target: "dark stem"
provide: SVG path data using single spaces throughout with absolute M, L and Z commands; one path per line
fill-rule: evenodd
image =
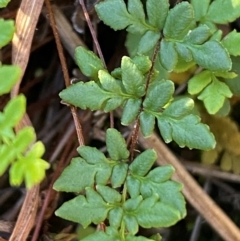
M 156 61 L 157 55 L 159 51 L 160 47 L 160 44 L 161 38 L 160 38 L 154 50 L 153 56 L 151 62 L 152 60 L 152 65 L 148 73 L 146 84 L 146 89 L 145 87 L 146 92 L 145 93 L 147 94 L 148 89 L 150 82 L 151 79 L 153 74 L 154 66 Z M 143 101 L 146 97 L 146 94 L 143 99 Z
M 79 0 L 80 5 L 81 5 L 83 10 L 84 16 L 88 25 L 90 31 L 96 47 L 97 48 L 97 52 L 104 65 L 105 68 L 107 68 L 106 65 L 101 49 L 99 43 L 97 39 L 96 32 L 95 32 L 91 21 L 85 5 L 84 0 Z
M 143 109 L 143 106 L 142 106 L 137 118 L 133 132 L 131 138 L 130 154 L 130 160 L 132 163 L 134 156 L 134 152 L 138 138 L 139 131 L 140 127 L 140 122 L 139 115 Z M 152 60 L 152 65 L 148 73 L 147 79 L 146 82 L 145 95 L 142 102 L 143 104 L 143 102 L 146 97 L 147 92 L 149 87 L 150 81 L 152 77 L 153 73 L 154 67 L 156 60 L 158 52 L 159 52 L 160 44 L 161 39 L 160 38 L 154 50 L 153 56 L 151 62 Z
M 103 54 L 100 47 L 97 37 L 96 31 L 95 31 L 90 18 L 85 4 L 84 0 L 79 0 L 80 5 L 81 5 L 83 10 L 84 16 L 88 25 L 90 31 L 95 45 L 97 50 L 97 52 L 104 65 L 104 66 L 107 70 L 107 67 L 104 59 Z M 110 127 L 113 128 L 114 128 L 114 119 L 113 112 L 110 112 Z
M 139 131 L 140 127 L 140 124 L 139 115 L 138 115 L 135 126 L 134 125 L 134 130 L 131 138 L 132 142 L 131 140 L 130 153 L 130 161 L 132 162 L 134 158 L 134 153 L 136 145 L 138 138 Z
M 54 37 L 55 39 L 58 52 L 62 69 L 65 83 L 65 84 L 67 88 L 70 84 L 70 78 L 68 72 L 66 61 L 64 54 L 63 49 L 58 32 L 57 27 L 56 29 L 56 24 L 54 16 L 50 2 L 50 0 L 45 0 L 45 2 L 49 15 L 49 19 L 53 32 Z M 77 134 L 80 147 L 82 145 L 84 145 L 84 140 L 81 123 L 80 122 L 78 118 L 77 112 L 75 107 L 71 106 L 70 108 L 74 121 Z

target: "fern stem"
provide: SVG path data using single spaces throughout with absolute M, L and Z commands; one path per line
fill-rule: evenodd
M 146 84 L 145 93 L 147 94 L 148 89 L 150 81 L 152 77 L 155 63 L 157 58 L 157 54 L 158 54 L 160 47 L 160 45 L 161 37 L 158 41 L 154 50 L 153 56 L 151 61 L 152 63 L 152 65 L 148 73 Z M 145 99 L 146 95 L 143 97 L 143 101 Z
M 134 158 L 134 152 L 138 138 L 139 131 L 140 127 L 140 122 L 139 115 L 143 109 L 143 106 L 142 106 L 137 118 L 133 133 L 132 132 L 130 151 L 130 161 L 132 162 Z M 159 39 L 154 50 L 153 56 L 151 61 L 152 63 L 152 65 L 148 73 L 146 83 L 145 93 L 146 93 L 144 97 L 143 96 L 142 104 L 146 96 L 148 90 L 149 84 L 153 74 L 155 62 L 156 62 L 157 55 L 159 51 L 160 47 L 160 43 L 161 39 Z
M 138 138 L 139 131 L 140 127 L 140 124 L 139 115 L 138 115 L 135 126 L 134 125 L 134 130 L 131 138 L 132 142 L 131 140 L 130 153 L 130 161 L 132 162 L 134 158 L 134 152 Z

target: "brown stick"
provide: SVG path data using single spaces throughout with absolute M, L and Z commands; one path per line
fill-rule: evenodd
M 180 162 L 166 146 L 157 136 L 158 135 L 154 134 L 149 138 L 145 139 L 141 135 L 139 138 L 141 145 L 145 148 L 153 148 L 157 152 L 158 156 L 157 164 L 162 165 L 170 164 L 174 167 L 176 171 L 172 179 L 180 182 L 184 185 L 183 192 L 184 195 L 189 202 L 206 220 L 225 241 L 240 241 L 240 231 L 236 225 L 232 221 L 217 205 L 203 190 L 194 179 L 187 171 L 184 167 Z
M 100 47 L 96 34 L 96 33 L 91 22 L 90 18 L 85 5 L 84 0 L 79 0 L 80 5 L 82 6 L 83 12 L 84 15 L 88 25 L 89 29 L 91 33 L 92 39 L 93 37 L 94 43 L 95 45 L 99 56 L 103 63 L 106 69 L 106 64 L 104 59 L 103 54 Z
M 45 0 L 45 3 L 49 14 L 49 18 L 53 33 L 55 39 L 58 52 L 60 60 L 64 78 L 66 87 L 67 87 L 71 84 L 70 82 L 70 78 L 68 72 L 66 61 L 64 54 L 62 45 L 60 39 L 58 31 L 56 25 L 56 23 L 54 15 L 51 4 L 50 5 L 50 0 Z M 84 145 L 84 138 L 82 128 L 82 126 L 78 118 L 76 107 L 70 106 L 70 108 L 74 121 L 78 138 L 79 144 L 80 146 Z
M 30 54 L 31 46 L 32 41 L 36 27 L 37 22 L 43 5 L 43 0 L 23 0 L 18 11 L 16 18 L 16 30 L 12 41 L 13 45 L 12 50 L 12 62 L 17 65 L 21 67 L 22 73 L 22 77 L 25 72 L 28 62 Z M 10 96 L 17 96 L 22 78 L 21 76 L 18 82 L 13 89 Z
M 12 98 L 18 95 L 20 84 L 26 68 L 29 58 L 31 47 L 33 37 L 36 26 L 43 4 L 43 0 L 23 0 L 18 11 L 16 18 L 16 31 L 13 38 L 12 56 L 12 60 L 13 64 L 19 65 L 22 71 L 22 75 L 18 82 L 14 87 L 11 92 L 11 96 Z M 26 240 L 34 224 L 37 210 L 38 206 L 39 190 L 39 185 L 36 185 L 28 191 L 22 207 L 12 234 L 9 241 L 21 241 Z M 31 125 L 31 123 L 26 113 L 18 128 L 19 129 L 24 126 Z
M 56 5 L 52 5 L 52 9 L 53 11 L 57 29 L 62 43 L 73 59 L 75 59 L 74 53 L 75 55 L 75 50 L 78 46 L 82 46 L 86 48 L 88 47 L 85 44 L 78 35 L 74 32 L 72 27 L 69 22 L 61 11 Z M 45 10 L 44 9 L 44 14 L 45 12 L 47 17 L 48 16 Z
M 201 164 L 196 162 L 184 161 L 181 160 L 181 162 L 187 170 L 194 174 L 195 174 L 206 177 L 207 178 L 215 178 L 224 180 L 230 182 L 236 183 L 240 183 L 240 176 L 237 174 L 230 173 L 225 171 L 223 171 L 217 166 L 210 166 L 205 164 Z
M 12 234 L 9 241 L 20 241 L 27 240 L 27 238 L 35 222 L 35 219 L 38 207 L 39 189 L 39 185 L 36 185 L 28 191 L 22 207 Z

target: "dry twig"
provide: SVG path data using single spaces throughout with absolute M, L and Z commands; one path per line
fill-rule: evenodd
M 18 82 L 13 89 L 11 93 L 12 98 L 18 95 L 20 85 L 21 81 L 26 69 L 30 55 L 31 45 L 36 26 L 43 4 L 43 0 L 23 0 L 18 11 L 16 18 L 16 31 L 14 35 L 13 41 L 12 56 L 12 60 L 13 64 L 19 65 L 22 70 L 22 75 Z M 26 240 L 34 224 L 37 210 L 38 206 L 39 190 L 39 185 L 36 185 L 28 191 L 24 203 L 22 207 L 12 234 L 9 241 L 21 241 Z M 26 113 L 18 128 L 20 130 L 23 126 L 32 125 Z

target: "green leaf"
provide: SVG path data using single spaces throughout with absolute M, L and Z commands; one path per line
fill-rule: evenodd
M 34 131 L 33 127 L 24 127 L 24 128 L 20 130 L 17 134 L 15 139 L 13 141 L 14 151 L 17 153 L 23 153 L 35 139 L 36 137 L 35 131 Z
M 142 111 L 140 114 L 140 125 L 142 133 L 144 137 L 149 137 L 153 132 L 155 125 L 155 118 L 152 114 L 147 112 L 148 111 Z
M 130 234 L 134 235 L 139 231 L 139 227 L 137 219 L 133 216 L 129 215 L 124 215 L 123 221 L 124 221 L 126 229 L 127 229 Z
M 171 99 L 174 92 L 174 85 L 172 81 L 168 80 L 163 80 L 161 81 L 155 81 L 150 84 L 148 90 L 146 97 L 143 103 L 143 107 L 146 109 L 153 111 L 160 111 Z M 161 94 L 161 95 L 159 94 L 160 92 Z
M 112 207 L 106 203 L 100 195 L 95 191 L 91 188 L 86 188 L 86 199 L 84 196 L 80 195 L 73 199 L 64 203 L 59 209 L 55 212 L 56 216 L 75 222 L 80 223 L 84 228 L 88 227 L 91 223 L 98 224 L 99 224 L 107 218 L 108 213 L 111 209 Z
M 124 102 L 124 98 L 119 96 L 114 97 L 112 98 L 107 100 L 105 104 L 103 109 L 105 112 L 109 112 L 114 110 L 120 106 L 122 106 Z
M 45 148 L 42 142 L 40 141 L 38 141 L 32 145 L 30 150 L 26 153 L 26 157 L 29 158 L 33 159 L 36 158 L 40 158 L 44 155 L 45 149 Z
M 240 2 L 235 0 L 227 0 L 229 1 L 221 0 L 216 0 L 212 2 L 208 10 L 208 12 L 205 18 L 207 20 L 211 21 L 215 23 L 221 24 L 225 24 L 229 22 L 232 22 L 239 17 L 240 17 Z
M 188 92 L 192 95 L 196 94 L 202 91 L 212 80 L 212 73 L 210 71 L 206 70 L 205 70 L 195 75 L 189 80 L 188 87 Z
M 94 165 L 98 163 L 102 163 L 106 162 L 107 163 L 108 161 L 104 154 L 102 152 L 95 148 L 88 146 L 81 146 L 77 148 L 77 150 L 79 154 L 82 157 L 90 164 L 92 164 Z
M 13 129 L 10 127 L 9 127 L 6 119 L 3 114 L 3 113 L 0 112 L 0 123 L 1 121 L 0 128 L 0 138 L 1 140 L 5 138 L 9 138 L 7 139 L 12 140 L 15 138 L 15 134 Z
M 214 114 L 218 113 L 222 109 L 221 113 L 226 113 L 228 112 L 229 107 L 226 101 L 226 98 L 230 98 L 232 95 L 232 93 L 228 86 L 224 83 L 218 80 L 216 77 L 227 78 L 235 78 L 236 74 L 233 72 L 218 72 L 212 73 L 206 70 L 196 75 L 191 79 L 190 80 L 188 86 L 188 92 L 191 94 L 196 94 L 202 91 L 202 92 L 198 97 L 198 99 L 203 100 L 206 108 L 210 114 Z M 223 106 L 225 102 L 225 111 L 223 112 Z
M 21 71 L 20 67 L 12 65 L 4 65 L 0 66 L 0 95 L 5 94 L 10 92 L 12 88 L 16 83 L 19 79 L 21 75 Z
M 3 8 L 7 6 L 7 4 L 11 1 L 9 0 L 0 0 L 0 8 Z
M 194 11 L 195 20 L 197 21 L 201 21 L 207 14 L 210 3 L 210 0 L 200 0 L 202 1 L 196 0 L 191 0 L 191 3 L 193 7 Z
M 174 169 L 173 166 L 169 165 L 164 166 L 158 167 L 157 167 L 150 171 L 148 175 L 147 174 L 148 179 L 155 183 L 162 183 L 167 181 L 171 178 L 174 173 Z
M 174 140 L 181 148 L 186 146 L 190 148 L 195 148 L 203 150 L 209 150 L 215 147 L 216 143 L 214 137 L 210 131 L 208 126 L 204 124 L 200 123 L 200 118 L 195 115 L 188 115 L 181 119 L 169 117 L 170 116 L 165 116 L 163 111 L 163 115 L 158 117 L 158 126 L 162 136 L 164 140 L 168 143 Z
M 141 183 L 140 180 L 139 180 L 134 177 L 130 175 L 127 178 L 126 184 L 128 193 L 130 194 L 131 198 L 137 198 L 139 196 L 140 192 Z
M 186 215 L 185 202 L 182 194 L 181 193 L 182 186 L 178 183 L 168 180 L 168 176 L 169 177 L 173 171 L 170 167 L 159 167 L 150 171 L 147 177 L 137 176 L 129 176 L 127 179 L 127 184 L 128 190 L 131 196 L 132 197 L 136 197 L 140 194 L 142 194 L 144 198 L 152 197 L 157 194 L 160 198 L 160 201 L 170 206 L 180 213 L 181 217 L 183 217 Z M 139 207 L 138 203 L 136 207 Z
M 235 56 L 239 56 L 240 54 L 240 49 L 238 45 L 239 45 L 240 39 L 240 33 L 236 32 L 236 30 L 234 30 L 231 32 L 227 35 L 226 35 L 222 41 L 223 46 L 228 50 L 229 54 Z
M 110 226 L 115 228 L 119 228 L 121 224 L 123 215 L 123 211 L 122 207 L 118 207 L 116 208 L 112 208 L 114 209 L 110 210 L 109 215 L 109 222 Z
M 233 72 L 214 72 L 214 75 L 217 77 L 225 78 L 226 80 L 226 78 L 231 79 L 235 78 L 239 75 L 237 73 Z
M 26 98 L 24 97 L 25 96 L 21 94 L 19 95 L 13 99 L 11 99 L 5 107 L 4 110 L 4 118 L 1 120 L 0 118 L 0 132 L 4 131 L 4 129 L 8 128 L 12 128 L 17 125 L 22 118 L 26 110 Z
M 125 181 L 127 175 L 128 169 L 128 165 L 125 163 L 119 163 L 118 165 L 114 166 L 111 177 L 111 183 L 113 188 L 116 188 L 122 186 Z
M 153 241 L 162 241 L 162 236 L 158 233 L 155 234 L 150 237 Z
M 104 156 L 104 154 L 97 149 L 92 147 L 86 146 L 80 146 L 77 150 L 82 157 L 86 160 L 86 162 L 92 165 L 91 168 L 95 174 L 96 183 L 99 184 L 106 184 L 112 171 L 113 165 L 117 163 L 116 162 L 110 161 Z
M 194 102 L 191 98 L 185 97 L 183 97 L 173 102 L 164 110 L 163 114 L 169 116 L 169 117 L 178 118 L 182 118 L 187 115 L 189 115 L 194 107 Z
M 150 31 L 150 30 L 143 35 L 139 43 L 138 48 L 138 53 L 146 54 L 147 53 L 155 47 L 160 38 L 160 36 L 159 32 Z
M 231 69 L 231 64 L 232 66 L 231 60 L 228 53 L 225 49 L 219 42 L 215 41 L 209 41 L 201 45 L 189 45 L 189 47 L 192 51 L 193 57 L 196 63 L 203 67 L 212 71 L 227 71 Z
M 106 231 L 104 232 L 100 231 L 96 231 L 95 233 L 90 235 L 81 241 L 113 241 L 122 241 L 122 238 L 120 237 L 119 230 L 116 229 L 112 227 L 105 227 Z
M 122 71 L 120 67 L 117 68 L 116 68 L 111 72 L 111 76 L 115 78 L 116 79 L 121 79 L 122 73 Z
M 111 187 L 101 185 L 97 185 L 96 188 L 96 189 L 98 192 L 108 204 L 120 203 L 120 202 L 122 198 L 121 194 L 119 194 L 119 192 L 114 189 L 110 188 Z
M 137 55 L 138 47 L 140 41 L 142 37 L 142 34 L 135 34 L 128 32 L 125 43 L 125 45 L 127 49 L 128 53 L 130 57 L 133 57 Z
M 145 22 L 145 15 L 142 3 L 140 0 L 128 0 L 128 11 L 132 16 L 140 21 Z
M 159 55 L 161 64 L 164 68 L 170 72 L 173 71 L 173 70 L 177 63 L 178 59 L 178 55 L 175 48 L 174 43 L 170 41 L 167 41 L 163 39 L 161 42 L 160 46 L 160 50 Z
M 65 168 L 61 175 L 54 184 L 54 189 L 58 191 L 75 192 L 79 192 L 83 191 L 86 187 L 90 187 L 94 185 L 95 182 L 99 184 L 103 184 L 103 185 L 107 183 L 111 175 L 112 171 L 112 166 L 109 162 L 107 158 L 99 151 L 95 148 L 84 146 L 78 147 L 78 152 L 88 160 L 84 160 L 83 158 L 73 158 L 69 166 Z M 81 174 L 79 177 L 79 172 Z
M 129 27 L 128 25 L 127 31 L 132 33 L 137 34 L 139 33 L 144 34 L 148 29 L 152 30 L 156 30 L 151 26 L 146 23 L 145 19 L 145 15 L 142 3 L 140 0 L 129 0 L 128 3 L 128 11 L 130 14 L 131 19 L 131 23 Z
M 153 239 L 149 239 L 145 237 L 141 236 L 134 236 L 130 234 L 126 236 L 126 241 L 155 241 Z
M 181 58 L 185 60 L 187 62 L 188 62 L 192 61 L 193 57 L 192 58 L 192 54 L 191 52 L 185 44 L 180 43 L 176 43 L 176 45 L 175 46 L 178 53 L 180 57 Z
M 169 166 L 165 166 L 163 167 L 159 167 L 155 168 L 148 173 L 146 177 L 136 175 L 132 175 L 127 178 L 127 186 L 130 196 L 136 198 L 140 193 L 144 198 L 152 197 L 157 194 L 159 198 L 158 202 L 161 202 L 168 205 L 176 211 L 180 213 L 182 219 L 186 214 L 185 203 L 184 198 L 180 191 L 182 190 L 182 185 L 176 182 L 169 180 L 174 171 L 173 167 Z M 136 208 L 139 206 L 138 201 L 136 204 Z
M 53 188 L 58 191 L 75 192 L 79 192 L 90 186 L 93 186 L 94 182 L 94 179 L 95 171 L 91 166 L 86 163 L 84 159 L 80 158 L 73 158 L 71 161 L 70 165 L 64 169 L 64 170 L 60 176 L 56 181 L 54 184 Z M 107 171 L 109 172 L 109 178 L 111 171 Z M 79 173 L 81 173 L 81 176 L 79 176 Z M 81 177 L 79 178 L 73 178 L 75 177 Z
M 124 201 L 123 208 L 126 213 L 129 213 L 136 210 L 139 206 L 143 199 L 143 197 L 139 195 L 137 197 L 125 200 L 127 201 L 125 203 Z
M 231 56 L 233 57 L 231 58 L 233 63 L 232 70 L 232 71 L 236 72 L 238 76 L 236 78 L 232 79 L 226 79 L 225 82 L 228 86 L 233 94 L 236 95 L 240 95 L 240 71 L 239 66 L 240 62 L 240 58 L 239 56 L 235 57 Z
M 208 26 L 204 24 L 205 25 L 201 25 L 194 29 L 190 31 L 189 32 L 184 39 L 184 41 L 188 42 L 192 44 L 198 45 L 202 44 L 209 39 L 211 35 L 211 31 L 209 27 Z
M 80 69 L 81 69 L 82 73 L 88 77 L 90 77 L 95 80 L 99 79 L 98 78 L 98 71 L 104 69 L 104 66 L 102 62 L 93 52 L 88 50 L 81 46 L 79 47 L 77 47 L 75 51 L 75 56 L 76 62 Z
M 120 132 L 119 133 L 116 129 L 110 128 L 108 130 L 107 128 L 106 139 L 107 150 L 111 158 L 112 159 L 116 161 L 118 160 L 118 161 L 126 159 L 129 157 L 129 151 L 127 150 L 127 146 L 125 140 L 122 136 Z
M 220 42 L 222 40 L 223 32 L 222 30 L 218 29 L 216 30 L 211 30 L 214 31 L 214 32 L 210 38 L 210 40 L 214 40 Z
M 135 34 L 139 34 L 140 33 L 141 35 L 145 33 L 148 29 L 149 30 L 157 31 L 154 29 L 150 26 L 149 26 L 145 23 L 141 22 L 137 19 L 132 18 L 134 19 L 132 19 L 132 23 L 131 25 L 127 27 L 127 32 Z
M 8 167 L 11 163 L 15 157 L 16 156 L 14 152 L 13 152 L 11 147 L 3 144 L 0 147 L 0 156 L 1 160 L 0 165 L 0 175 L 1 175 L 6 171 Z
M 98 76 L 101 83 L 103 89 L 110 92 L 118 93 L 122 93 L 122 89 L 120 83 L 114 78 L 106 71 L 105 70 L 101 70 L 98 72 Z
M 123 109 L 123 111 L 121 119 L 121 123 L 124 125 L 128 125 L 134 121 L 138 115 L 141 107 L 141 103 L 142 103 L 141 99 L 129 99 L 126 103 Z
M 49 168 L 51 166 L 47 162 L 40 158 L 32 158 L 31 156 L 27 156 L 20 159 L 13 163 L 10 169 L 10 181 L 11 185 L 20 185 L 24 180 L 28 189 L 29 189 L 36 184 L 40 183 L 44 178 L 45 176 L 45 170 Z M 34 147 L 34 151 L 38 151 L 37 149 L 41 148 L 39 144 L 36 143 L 37 146 Z
M 169 1 L 167 0 L 157 0 L 159 1 L 153 0 L 147 0 L 146 4 L 146 8 L 148 17 L 149 24 L 155 27 L 160 31 L 162 30 L 166 20 L 167 14 L 168 16 L 169 6 Z
M 181 215 L 178 210 L 165 203 L 157 201 L 159 197 L 155 194 L 152 195 L 152 196 L 142 201 L 138 208 L 135 212 L 135 217 L 136 217 L 139 224 L 141 226 L 145 228 L 160 227 L 167 227 L 171 226 L 181 219 Z
M 0 39 L 0 48 L 1 48 L 6 45 L 10 42 L 13 36 L 15 29 L 14 25 L 14 21 L 12 20 L 5 20 L 0 18 L 0 34 L 1 32 Z
M 187 62 L 179 56 L 178 57 L 178 62 L 174 68 L 174 72 L 177 73 L 181 73 L 187 71 L 196 65 L 196 64 L 193 60 L 189 62 Z
M 152 65 L 152 63 L 148 56 L 144 55 L 139 55 L 135 56 L 132 60 L 135 65 L 136 65 L 143 75 L 145 75 L 150 69 Z
M 152 192 L 151 197 L 155 192 L 159 195 L 161 202 L 168 205 L 178 212 L 180 216 L 180 220 L 186 216 L 186 203 L 183 195 L 181 191 L 183 187 L 184 186 L 180 183 L 174 181 L 168 180 L 168 181 L 161 183 L 159 187 L 158 186 L 159 184 L 152 182 L 151 183 L 151 188 Z M 143 194 L 146 190 L 146 195 L 150 193 L 149 192 L 148 189 L 147 191 L 148 185 L 147 185 L 142 188 L 142 190 Z M 177 221 L 176 219 L 175 222 Z
M 193 18 L 194 20 L 194 15 L 192 6 L 187 2 L 182 2 L 178 4 L 175 7 L 170 10 L 167 16 L 163 31 L 165 37 L 171 39 L 181 39 L 183 35 L 184 35 L 189 31 L 192 24 Z
M 137 97 L 141 97 L 144 95 L 145 91 L 145 81 L 144 77 L 141 72 L 138 68 L 129 57 L 124 56 L 122 59 L 121 65 L 122 73 L 122 81 L 126 91 L 129 94 Z
M 112 227 L 108 226 L 109 227 L 105 227 L 107 228 L 105 229 L 107 234 L 111 236 L 117 236 L 115 237 L 119 238 L 119 234 L 120 236 L 119 232 L 120 231 Z
M 108 92 L 101 89 L 98 84 L 93 81 L 90 81 L 86 83 L 82 82 L 79 82 L 70 86 L 62 91 L 59 94 L 62 99 L 66 102 L 70 104 L 78 107 L 82 109 L 90 108 L 92 110 L 98 110 L 103 109 L 104 105 L 104 102 L 108 99 L 112 97 L 112 94 Z
M 101 2 L 96 5 L 95 6 L 98 16 L 105 24 L 109 26 L 115 30 L 120 30 L 125 28 L 132 23 L 131 16 L 128 12 L 126 8 L 126 6 L 123 0 L 108 0 Z
M 129 169 L 132 173 L 134 175 L 138 175 L 143 176 L 147 174 L 156 160 L 157 159 L 157 155 L 155 151 L 151 149 L 148 149 L 140 154 L 140 155 L 136 157 L 129 167 Z
M 215 77 L 213 75 L 212 83 L 205 88 L 198 97 L 198 99 L 203 100 L 204 104 L 206 108 L 210 114 L 215 114 L 220 110 L 224 103 L 225 99 L 225 98 L 229 98 L 232 97 L 232 93 L 229 88 L 226 84 L 220 81 Z
M 1 159 L 0 166 L 0 175 L 2 175 L 6 170 L 16 156 L 16 154 L 13 150 L 12 152 L 12 147 L 10 146 L 6 146 L 8 145 L 1 144 L 0 149 L 0 161 Z
M 107 241 L 119 241 L 121 240 L 113 236 L 111 236 L 102 231 L 96 231 L 96 232 L 90 235 L 89 235 L 81 240 L 82 241 L 104 241 L 102 240 Z
M 230 113 L 231 109 L 231 105 L 229 99 L 225 99 L 224 103 L 222 107 L 220 109 L 216 114 L 216 116 L 221 116 L 219 117 L 223 116 L 226 116 Z

